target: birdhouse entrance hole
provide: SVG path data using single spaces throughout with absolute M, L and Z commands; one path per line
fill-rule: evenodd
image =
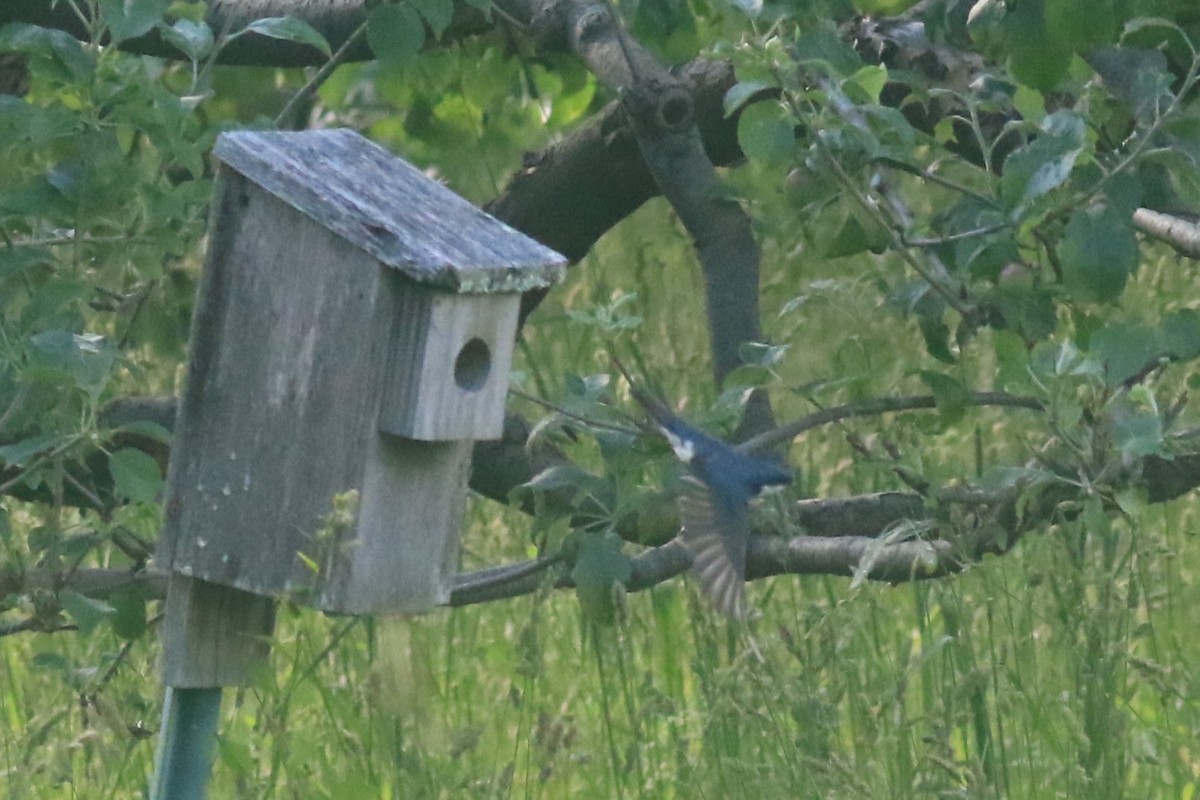
M 465 391 L 475 391 L 485 386 L 491 367 L 491 356 L 488 346 L 481 338 L 475 337 L 468 341 L 460 351 L 455 361 L 454 376 L 456 384 Z

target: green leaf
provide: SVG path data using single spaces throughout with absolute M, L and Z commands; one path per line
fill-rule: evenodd
M 1115 388 L 1154 363 L 1163 353 L 1163 344 L 1156 330 L 1140 324 L 1115 322 L 1096 330 L 1089 340 L 1089 353 L 1103 365 L 1106 384 Z
M 590 483 L 594 482 L 594 477 L 584 470 L 573 464 L 550 466 L 520 486 L 520 487 L 541 491 L 550 491 L 565 488 L 584 488 Z
M 920 0 L 853 0 L 853 4 L 856 10 L 865 15 L 886 17 L 899 14 L 914 6 Z
M 1003 318 L 1002 324 L 996 326 L 1017 331 L 1027 340 L 1034 341 L 1048 337 L 1056 330 L 1057 322 L 1055 303 L 1050 291 L 1045 288 L 1004 283 L 993 294 L 994 305 Z
M 35 356 L 39 365 L 60 371 L 68 376 L 78 386 L 94 396 L 98 395 L 107 382 L 116 358 L 115 350 L 105 338 L 96 334 L 74 334 L 68 331 L 57 329 L 42 332 L 29 338 L 33 348 L 31 355 Z
M 69 660 L 59 653 L 42 652 L 34 655 L 30 661 L 30 664 L 37 669 L 58 672 L 65 675 L 72 670 L 73 664 Z
M 145 437 L 164 444 L 170 444 L 172 437 L 172 432 L 162 425 L 151 420 L 136 420 L 128 423 L 124 423 L 115 428 L 114 431 L 141 437 Z
M 565 387 L 568 397 L 572 400 L 582 400 L 588 403 L 595 403 L 601 399 L 611 382 L 611 377 L 605 373 L 600 373 L 583 376 L 571 372 L 564 376 Z
M 128 640 L 139 638 L 147 630 L 146 599 L 142 591 L 138 587 L 130 586 L 115 590 L 108 598 L 113 609 L 113 613 L 111 621 L 114 633 L 121 638 Z
M 954 364 L 958 361 L 949 348 L 950 330 L 940 315 L 923 315 L 918 318 L 919 327 L 925 342 L 927 350 L 932 357 L 946 364 Z
M 1148 507 L 1149 502 L 1147 489 L 1143 486 L 1124 488 L 1114 493 L 1114 498 L 1119 508 L 1131 519 L 1138 519 Z
M 885 66 L 875 65 L 868 65 L 861 68 L 847 79 L 843 87 L 853 99 L 874 104 L 879 103 L 881 94 L 888 80 L 888 73 Z
M 1001 184 L 1001 193 L 1010 208 L 1020 206 L 1057 188 L 1066 182 L 1074 165 L 1087 143 L 1087 130 L 1084 118 L 1070 111 L 1060 111 L 1046 117 L 1041 127 L 1043 133 L 1031 142 L 1012 153 L 1004 162 Z
M 750 364 L 743 364 L 733 369 L 724 379 L 725 385 L 736 390 L 743 390 L 748 387 L 761 387 L 767 385 L 774 376 L 770 369 L 763 366 Z
M 162 474 L 158 464 L 151 456 L 140 450 L 133 448 L 122 448 L 109 455 L 109 466 L 112 476 L 116 493 L 132 502 L 154 502 L 162 486 Z
M 32 55 L 36 54 L 48 57 L 64 69 L 68 78 L 85 83 L 91 76 L 94 66 L 94 61 L 91 55 L 85 51 L 79 41 L 63 31 L 53 30 L 32 25 L 15 23 L 0 27 L 0 51 L 13 51 Z
M 1161 324 L 1164 351 L 1168 356 L 1181 361 L 1188 361 L 1200 356 L 1200 312 L 1193 309 L 1185 309 L 1166 315 Z
M 1114 6 L 1114 0 L 1047 0 L 1045 11 L 1046 26 L 1052 40 L 1060 43 L 1074 53 L 1085 54 L 1098 47 L 1115 41 L 1118 30 L 1117 12 Z
M 964 415 L 971 402 L 971 394 L 968 388 L 958 379 L 936 372 L 922 370 L 918 373 L 922 380 L 930 389 L 933 395 L 935 404 L 943 419 L 946 424 L 952 424 L 960 420 Z
M 614 621 L 624 594 L 624 588 L 632 573 L 632 567 L 629 559 L 621 550 L 622 542 L 614 533 L 587 536 L 582 539 L 572 574 L 576 587 L 576 593 L 585 616 L 599 624 L 610 624 Z
M 606 333 L 615 333 L 620 331 L 639 327 L 644 319 L 635 313 L 638 296 L 637 292 L 628 292 L 618 291 L 610 302 L 580 309 L 567 310 L 567 317 L 574 322 L 597 328 Z
M 182 18 L 169 27 L 164 25 L 159 27 L 164 39 L 174 46 L 190 60 L 194 62 L 198 62 L 210 53 L 214 45 L 214 37 L 211 29 L 204 21 L 196 22 Z
M 412 59 L 421 51 L 425 38 L 425 28 L 416 10 L 408 5 L 380 5 L 373 9 L 368 16 L 367 41 L 373 52 L 379 59 L 396 64 L 404 64 Z
M 435 36 L 438 40 L 452 21 L 454 7 L 453 0 L 410 0 L 428 24 Z
M 1045 98 L 1042 93 L 1030 87 L 1023 85 L 1019 85 L 1013 95 L 1012 102 L 1014 108 L 1023 119 L 1040 124 L 1044 121 L 1046 115 Z
M 1006 4 L 1008 12 L 1002 20 L 1012 74 L 1019 82 L 1043 92 L 1054 89 L 1067 74 L 1073 53 L 1069 42 L 1057 37 L 1056 32 L 1049 29 L 1045 16 L 1045 0 L 1021 0 L 1020 4 Z
M 753 365 L 769 368 L 777 366 L 782 363 L 789 349 L 789 345 L 774 345 L 764 342 L 743 342 L 738 349 L 738 356 L 744 364 Z
M 1118 395 L 1107 408 L 1109 420 L 1112 426 L 1114 444 L 1124 455 L 1135 458 L 1150 455 L 1164 454 L 1162 422 L 1152 392 L 1144 386 L 1139 386 L 1127 393 Z
M 997 330 L 994 336 L 994 347 L 997 363 L 996 388 L 1004 390 L 1027 387 L 1030 382 L 1028 371 L 1030 362 L 1029 351 L 1023 338 L 1012 330 Z
M 146 34 L 162 21 L 165 12 L 172 0 L 99 0 L 99 5 L 103 19 L 108 28 L 114 44 Z
M 1142 124 L 1150 124 L 1170 101 L 1172 78 L 1169 72 L 1166 56 L 1159 51 L 1120 47 L 1114 47 L 1088 54 L 1087 62 L 1101 77 L 1105 86 L 1113 96 L 1127 105 Z
M 1128 279 L 1137 266 L 1138 246 L 1131 218 L 1103 205 L 1079 210 L 1072 215 L 1058 248 L 1058 255 L 1063 267 L 1063 283 L 1068 292 L 1075 297 L 1086 301 L 1107 302 L 1114 300 L 1121 295 Z
M 72 590 L 63 590 L 58 593 L 58 600 L 63 609 L 71 619 L 78 627 L 80 633 L 88 635 L 99 625 L 115 613 L 115 609 L 102 601 L 87 597 Z
M 56 434 L 42 434 L 0 447 L 0 462 L 13 466 L 20 467 L 28 463 L 31 458 L 53 449 L 65 440 L 63 436 Z
M 325 37 L 303 20 L 291 16 L 258 18 L 236 34 L 238 36 L 248 33 L 254 33 L 272 38 L 311 45 L 327 56 L 332 56 L 331 48 Z
M 744 109 L 738 120 L 738 140 L 744 154 L 752 160 L 767 163 L 781 162 L 792 155 L 795 145 L 795 135 L 792 121 L 786 110 L 777 102 L 763 102 L 754 104 Z
M 0 95 L 0 135 L 11 141 L 20 141 L 44 144 L 47 140 L 76 134 L 80 127 L 77 115 L 63 108 L 43 108 L 26 102 L 19 98 L 7 95 Z M 10 251 L 9 255 L 22 253 L 23 249 Z
M 728 90 L 723 100 L 723 108 L 726 116 L 731 116 L 739 110 L 753 97 L 757 94 L 778 88 L 777 84 L 760 80 L 740 81 Z
M 993 53 L 998 47 L 1003 38 L 1004 29 L 1003 25 L 1006 14 L 1006 7 L 1003 0 L 971 0 L 965 27 L 970 38 L 982 52 Z
M 832 23 L 824 23 L 798 37 L 792 49 L 799 64 L 823 65 L 833 76 L 844 77 L 853 74 L 863 65 L 862 60 L 854 50 L 844 43 Z
M 866 214 L 851 212 L 845 219 L 844 223 L 822 251 L 825 257 L 831 259 L 846 257 L 868 251 L 875 253 L 884 252 L 890 240 L 886 229 Z

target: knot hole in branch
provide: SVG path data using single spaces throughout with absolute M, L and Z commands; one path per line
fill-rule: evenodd
M 694 124 L 694 102 L 691 92 L 684 85 L 651 79 L 637 82 L 625 95 L 624 99 L 627 110 L 637 123 L 665 133 L 677 133 L 685 131 Z

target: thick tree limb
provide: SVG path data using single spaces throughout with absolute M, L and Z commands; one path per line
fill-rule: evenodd
M 1200 257 L 1200 224 L 1179 217 L 1166 214 L 1146 208 L 1138 208 L 1133 215 L 1133 221 L 1136 228 L 1146 235 L 1169 244 L 1182 254 L 1195 259 Z
M 928 556 L 909 542 L 881 545 L 874 536 L 900 520 L 925 513 L 923 501 L 915 494 L 887 493 L 854 497 L 803 501 L 795 505 L 797 519 L 803 520 L 807 535 L 790 539 L 758 535 L 752 537 L 746 574 L 753 578 L 787 573 L 851 575 L 862 554 L 874 547 L 878 552 L 869 578 L 881 580 L 904 580 L 895 576 L 911 571 L 910 558 Z M 166 573 L 153 569 L 136 570 L 82 569 L 66 573 L 38 569 L 0 575 L 0 596 L 36 592 L 53 592 L 65 587 L 94 598 L 134 585 L 142 586 L 153 597 L 165 597 Z M 546 582 L 546 571 L 561 562 L 557 558 L 495 567 L 458 576 L 450 601 L 451 606 L 475 604 L 532 593 Z M 692 555 L 675 540 L 661 546 L 647 549 L 632 558 L 632 574 L 626 589 L 639 592 L 687 571 Z M 552 583 L 558 588 L 574 586 L 569 577 L 559 575 Z
M 962 571 L 988 554 L 1001 554 L 1011 549 L 1025 532 L 1048 520 L 1054 509 L 1087 490 L 1064 483 L 1043 491 L 1027 503 L 1021 516 L 1015 510 L 1020 494 L 1017 488 L 990 494 L 947 488 L 937 493 L 937 513 L 932 513 L 918 494 L 887 493 L 797 502 L 789 510 L 788 529 L 804 526 L 805 534 L 784 537 L 754 534 L 749 543 L 746 570 L 748 580 L 788 574 L 816 574 L 854 576 L 858 579 L 895 583 L 944 577 Z M 517 563 L 458 575 L 448 605 L 463 606 L 528 595 L 548 585 L 562 590 L 574 586 L 568 573 L 549 574 L 551 569 L 564 561 L 555 558 Z M 167 576 L 156 570 L 127 571 L 83 568 L 67 574 L 38 570 L 0 575 L 0 595 L 55 591 L 64 587 L 96 598 L 131 585 L 141 585 L 149 596 L 164 597 Z M 630 559 L 631 575 L 624 588 L 631 592 L 647 589 L 687 571 L 692 556 L 677 539 L 663 545 L 646 549 Z M 1200 455 L 1187 456 L 1194 486 L 1200 485 Z M 926 538 L 906 537 L 892 539 L 887 532 L 902 532 L 905 526 L 926 532 Z M 1154 492 L 1149 492 L 1153 503 L 1169 499 L 1172 493 Z M 40 629 L 32 625 L 15 627 L 13 631 Z M 943 529 L 957 534 L 942 538 L 937 533 Z M 964 525 L 951 522 L 955 517 L 971 521 Z M 1152 457 L 1145 467 L 1150 472 L 1150 462 L 1168 463 Z
M 634 128 L 627 127 L 621 107 L 609 106 L 597 121 L 541 159 L 535 159 L 491 206 L 494 213 L 569 255 L 581 256 L 605 230 L 662 188 L 675 205 L 701 251 L 702 265 L 712 260 L 713 281 L 727 280 L 739 274 L 725 257 L 736 257 L 704 238 L 709 228 L 693 231 L 693 224 L 710 225 L 709 211 L 725 212 L 731 204 L 691 193 L 695 186 L 713 179 L 712 163 L 728 163 L 738 157 L 733 122 L 722 117 L 720 100 L 733 78 L 726 65 L 690 65 L 685 75 L 693 69 L 708 82 L 693 79 L 690 86 L 641 57 L 624 60 L 634 43 L 622 43 L 609 19 L 609 32 L 593 29 L 580 9 L 591 4 L 571 4 L 577 13 L 572 30 L 577 50 L 593 52 L 595 62 L 612 71 L 613 85 L 628 87 Z M 830 542 L 813 533 L 821 525 L 804 523 L 810 535 L 790 538 L 755 537 L 747 572 L 750 576 L 803 572 L 853 574 L 869 555 L 871 562 L 866 578 L 900 580 L 951 573 L 990 549 L 965 550 L 940 539 L 929 542 L 880 542 L 881 522 L 923 518 L 924 509 L 916 495 L 895 495 L 905 501 L 874 501 L 874 516 L 868 519 L 841 508 L 843 531 L 858 531 Z M 556 458 L 539 450 L 535 458 L 524 452 L 524 438 L 516 428 L 501 444 L 482 443 L 477 450 L 477 469 L 471 485 L 491 497 L 505 499 L 510 488 L 529 479 Z M 1142 466 L 1151 498 L 1156 503 L 1200 486 L 1200 456 L 1180 456 L 1173 460 L 1148 458 Z M 482 598 L 520 594 L 513 587 L 542 585 L 541 566 L 515 565 L 458 590 L 454 604 L 482 602 Z M 686 553 L 674 543 L 644 551 L 635 558 L 631 589 L 644 588 L 686 570 Z M 297 0 L 270 0 L 237 4 L 218 0 L 212 6 L 228 14 L 240 12 L 257 17 L 298 11 Z M 575 229 L 561 233 L 536 210 L 538 205 L 560 209 L 564 218 L 600 204 L 603 208 Z M 327 11 L 338 23 L 348 18 L 350 31 L 361 21 L 362 0 L 329 0 L 306 5 Z M 728 341 L 738 340 L 737 325 L 757 324 L 757 288 L 755 284 L 752 315 L 738 318 Z M 696 129 L 682 126 L 688 116 L 699 123 L 709 147 L 706 166 Z M 665 88 L 637 96 L 637 79 L 644 65 L 652 87 Z M 734 144 L 717 152 L 704 123 Z M 100 578 L 84 570 L 66 578 L 45 576 L 48 588 L 89 575 Z M 36 5 L 25 0 L 0 7 L 0 24 L 16 9 Z M 826 505 L 845 501 L 809 501 L 808 514 L 831 514 Z M 275 40 L 247 40 L 257 54 L 279 43 Z M 339 38 L 315 16 L 312 20 L 337 47 Z M 810 426 L 829 422 L 819 413 L 797 423 Z M 479 466 L 495 464 L 495 472 L 479 476 Z M 697 185 L 690 176 L 693 167 L 705 172 Z M 530 229 L 542 225 L 541 236 L 513 220 L 522 217 Z M 689 109 L 678 90 L 682 86 L 692 101 Z M 237 25 L 229 15 L 218 27 Z M 54 11 L 45 0 L 38 0 L 43 11 Z M 929 400 L 911 408 L 932 408 Z M 624 158 L 610 159 L 614 152 L 625 153 Z M 137 576 L 123 580 L 157 580 Z M 103 592 L 103 580 L 92 587 Z M 714 322 L 714 353 L 718 344 Z M 567 247 L 554 243 L 557 235 Z M 730 217 L 735 228 L 742 223 Z
M 958 572 L 990 553 L 1001 554 L 1012 548 L 1025 532 L 1045 523 L 1062 504 L 1076 501 L 1087 491 L 1065 480 L 1026 499 L 1021 515 L 1016 513 L 1020 487 L 990 493 L 953 486 L 937 491 L 934 513 L 920 494 L 891 492 L 850 497 L 802 500 L 788 506 L 785 518 L 774 535 L 753 534 L 748 552 L 747 573 L 749 580 L 784 574 L 829 574 L 892 582 L 940 577 Z M 477 451 L 472 487 L 505 501 L 512 486 L 562 459 L 552 451 L 528 452 L 524 445 L 527 428 L 512 419 L 502 442 L 486 443 Z M 0 575 L 0 595 L 57 590 L 66 586 L 85 595 L 100 597 L 129 585 L 141 585 L 157 597 L 164 591 L 164 575 L 153 570 L 132 571 L 85 569 L 62 573 L 38 569 Z M 491 568 L 459 576 L 449 604 L 456 607 L 533 593 L 550 581 L 554 587 L 570 588 L 568 575 L 546 576 L 560 561 L 558 557 Z M 1139 482 L 1152 503 L 1169 501 L 1200 487 L 1200 454 L 1181 454 L 1169 459 L 1150 455 L 1141 464 Z M 629 592 L 648 588 L 688 570 L 691 556 L 674 540 L 632 556 Z M 172 404 L 169 398 L 118 404 L 104 415 L 107 422 L 133 423 L 141 414 L 169 428 Z M 889 531 L 920 530 L 925 538 L 893 538 Z M 920 398 L 901 398 L 907 408 L 932 408 Z M 570 508 L 571 497 L 546 498 Z M 803 535 L 779 536 L 781 531 L 803 531 Z M 12 632 L 42 628 L 17 625 Z M 877 412 L 898 410 L 895 402 Z M 1005 405 L 1023 405 L 1005 397 Z
M 541 153 L 528 156 L 522 168 L 513 175 L 501 194 L 484 206 L 486 210 L 521 231 L 563 254 L 573 262 L 583 258 L 603 234 L 660 192 L 642 156 L 621 104 L 615 101 L 596 114 L 583 127 Z M 696 121 L 709 158 L 714 164 L 727 165 L 741 158 L 736 136 L 736 118 L 727 118 L 721 109 L 723 96 L 735 82 L 733 70 L 728 63 L 697 60 L 683 66 L 679 75 L 692 87 Z
M 760 252 L 747 215 L 735 201 L 726 198 L 696 123 L 693 88 L 685 78 L 668 70 L 645 48 L 624 31 L 607 3 L 594 0 L 544 0 L 535 14 L 533 30 L 542 42 L 566 41 L 602 83 L 619 92 L 646 167 L 694 241 L 704 278 L 714 376 L 718 384 L 741 363 L 740 346 L 761 339 L 758 299 Z M 770 427 L 771 415 L 766 396 L 760 393 L 746 411 L 746 428 L 752 431 Z

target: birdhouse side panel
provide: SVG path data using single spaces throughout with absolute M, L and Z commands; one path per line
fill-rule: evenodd
M 457 295 L 424 288 L 395 276 L 392 290 L 396 293 L 398 309 L 380 419 L 380 430 L 425 441 L 450 441 L 464 439 L 496 439 L 502 436 L 505 406 L 519 306 L 519 294 Z
M 213 245 L 202 285 L 201 313 L 193 329 L 192 358 L 171 465 L 165 531 L 160 557 L 166 568 L 260 594 L 275 594 L 314 584 L 314 572 L 301 556 L 332 513 L 334 498 L 360 485 L 364 452 L 375 433 L 380 374 L 386 348 L 386 322 L 377 308 L 381 270 L 372 258 L 234 173 L 225 172 L 219 203 L 235 205 L 214 216 Z
M 383 434 L 375 438 L 365 455 L 367 464 L 358 513 L 358 528 L 354 538 L 342 542 L 340 555 L 347 562 L 326 585 L 319 606 L 343 613 L 421 613 L 448 602 L 451 581 L 457 566 L 462 518 L 465 507 L 472 448 L 470 441 L 426 442 Z

